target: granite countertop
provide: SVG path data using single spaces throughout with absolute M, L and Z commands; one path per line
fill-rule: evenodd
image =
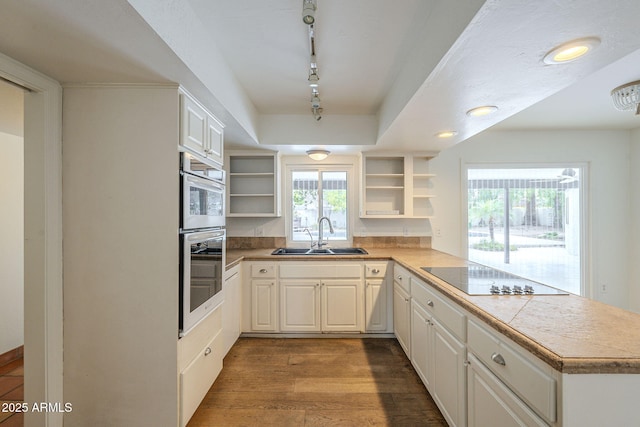
M 392 259 L 432 285 L 439 291 L 504 335 L 534 354 L 553 368 L 563 373 L 640 373 L 640 314 L 635 313 L 575 295 L 512 295 L 470 296 L 422 270 L 422 266 L 466 266 L 465 260 L 431 249 L 412 249 L 366 248 L 369 255 L 270 256 L 272 249 L 231 250 L 227 252 L 227 268 L 231 268 L 241 260 L 303 260 Z

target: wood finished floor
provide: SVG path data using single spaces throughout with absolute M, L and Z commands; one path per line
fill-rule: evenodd
M 189 423 L 187 427 L 234 426 L 421 426 L 443 427 L 447 424 L 396 340 L 379 338 L 365 339 L 336 338 L 300 339 L 240 338 L 225 358 L 223 370 Z

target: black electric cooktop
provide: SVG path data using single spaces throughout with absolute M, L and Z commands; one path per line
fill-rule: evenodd
M 465 267 L 422 267 L 422 269 L 464 292 L 471 295 L 569 295 L 566 292 L 534 281 L 517 276 L 513 274 L 475 263 L 471 263 Z

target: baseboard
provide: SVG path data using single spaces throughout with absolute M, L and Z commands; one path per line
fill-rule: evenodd
M 4 353 L 0 355 L 0 366 L 3 366 L 15 360 L 22 358 L 24 354 L 24 347 L 23 345 Z
M 325 338 L 395 338 L 394 333 L 285 333 L 270 333 L 248 332 L 241 333 L 241 337 L 256 338 L 316 338 L 320 339 Z

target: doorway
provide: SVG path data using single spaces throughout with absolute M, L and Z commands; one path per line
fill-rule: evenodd
M 24 201 L 24 330 L 25 402 L 63 403 L 62 385 L 62 190 L 61 167 L 62 89 L 57 82 L 0 53 L 0 79 L 24 88 Z M 62 414 L 54 412 L 27 412 L 25 416 L 25 425 L 63 426 Z

